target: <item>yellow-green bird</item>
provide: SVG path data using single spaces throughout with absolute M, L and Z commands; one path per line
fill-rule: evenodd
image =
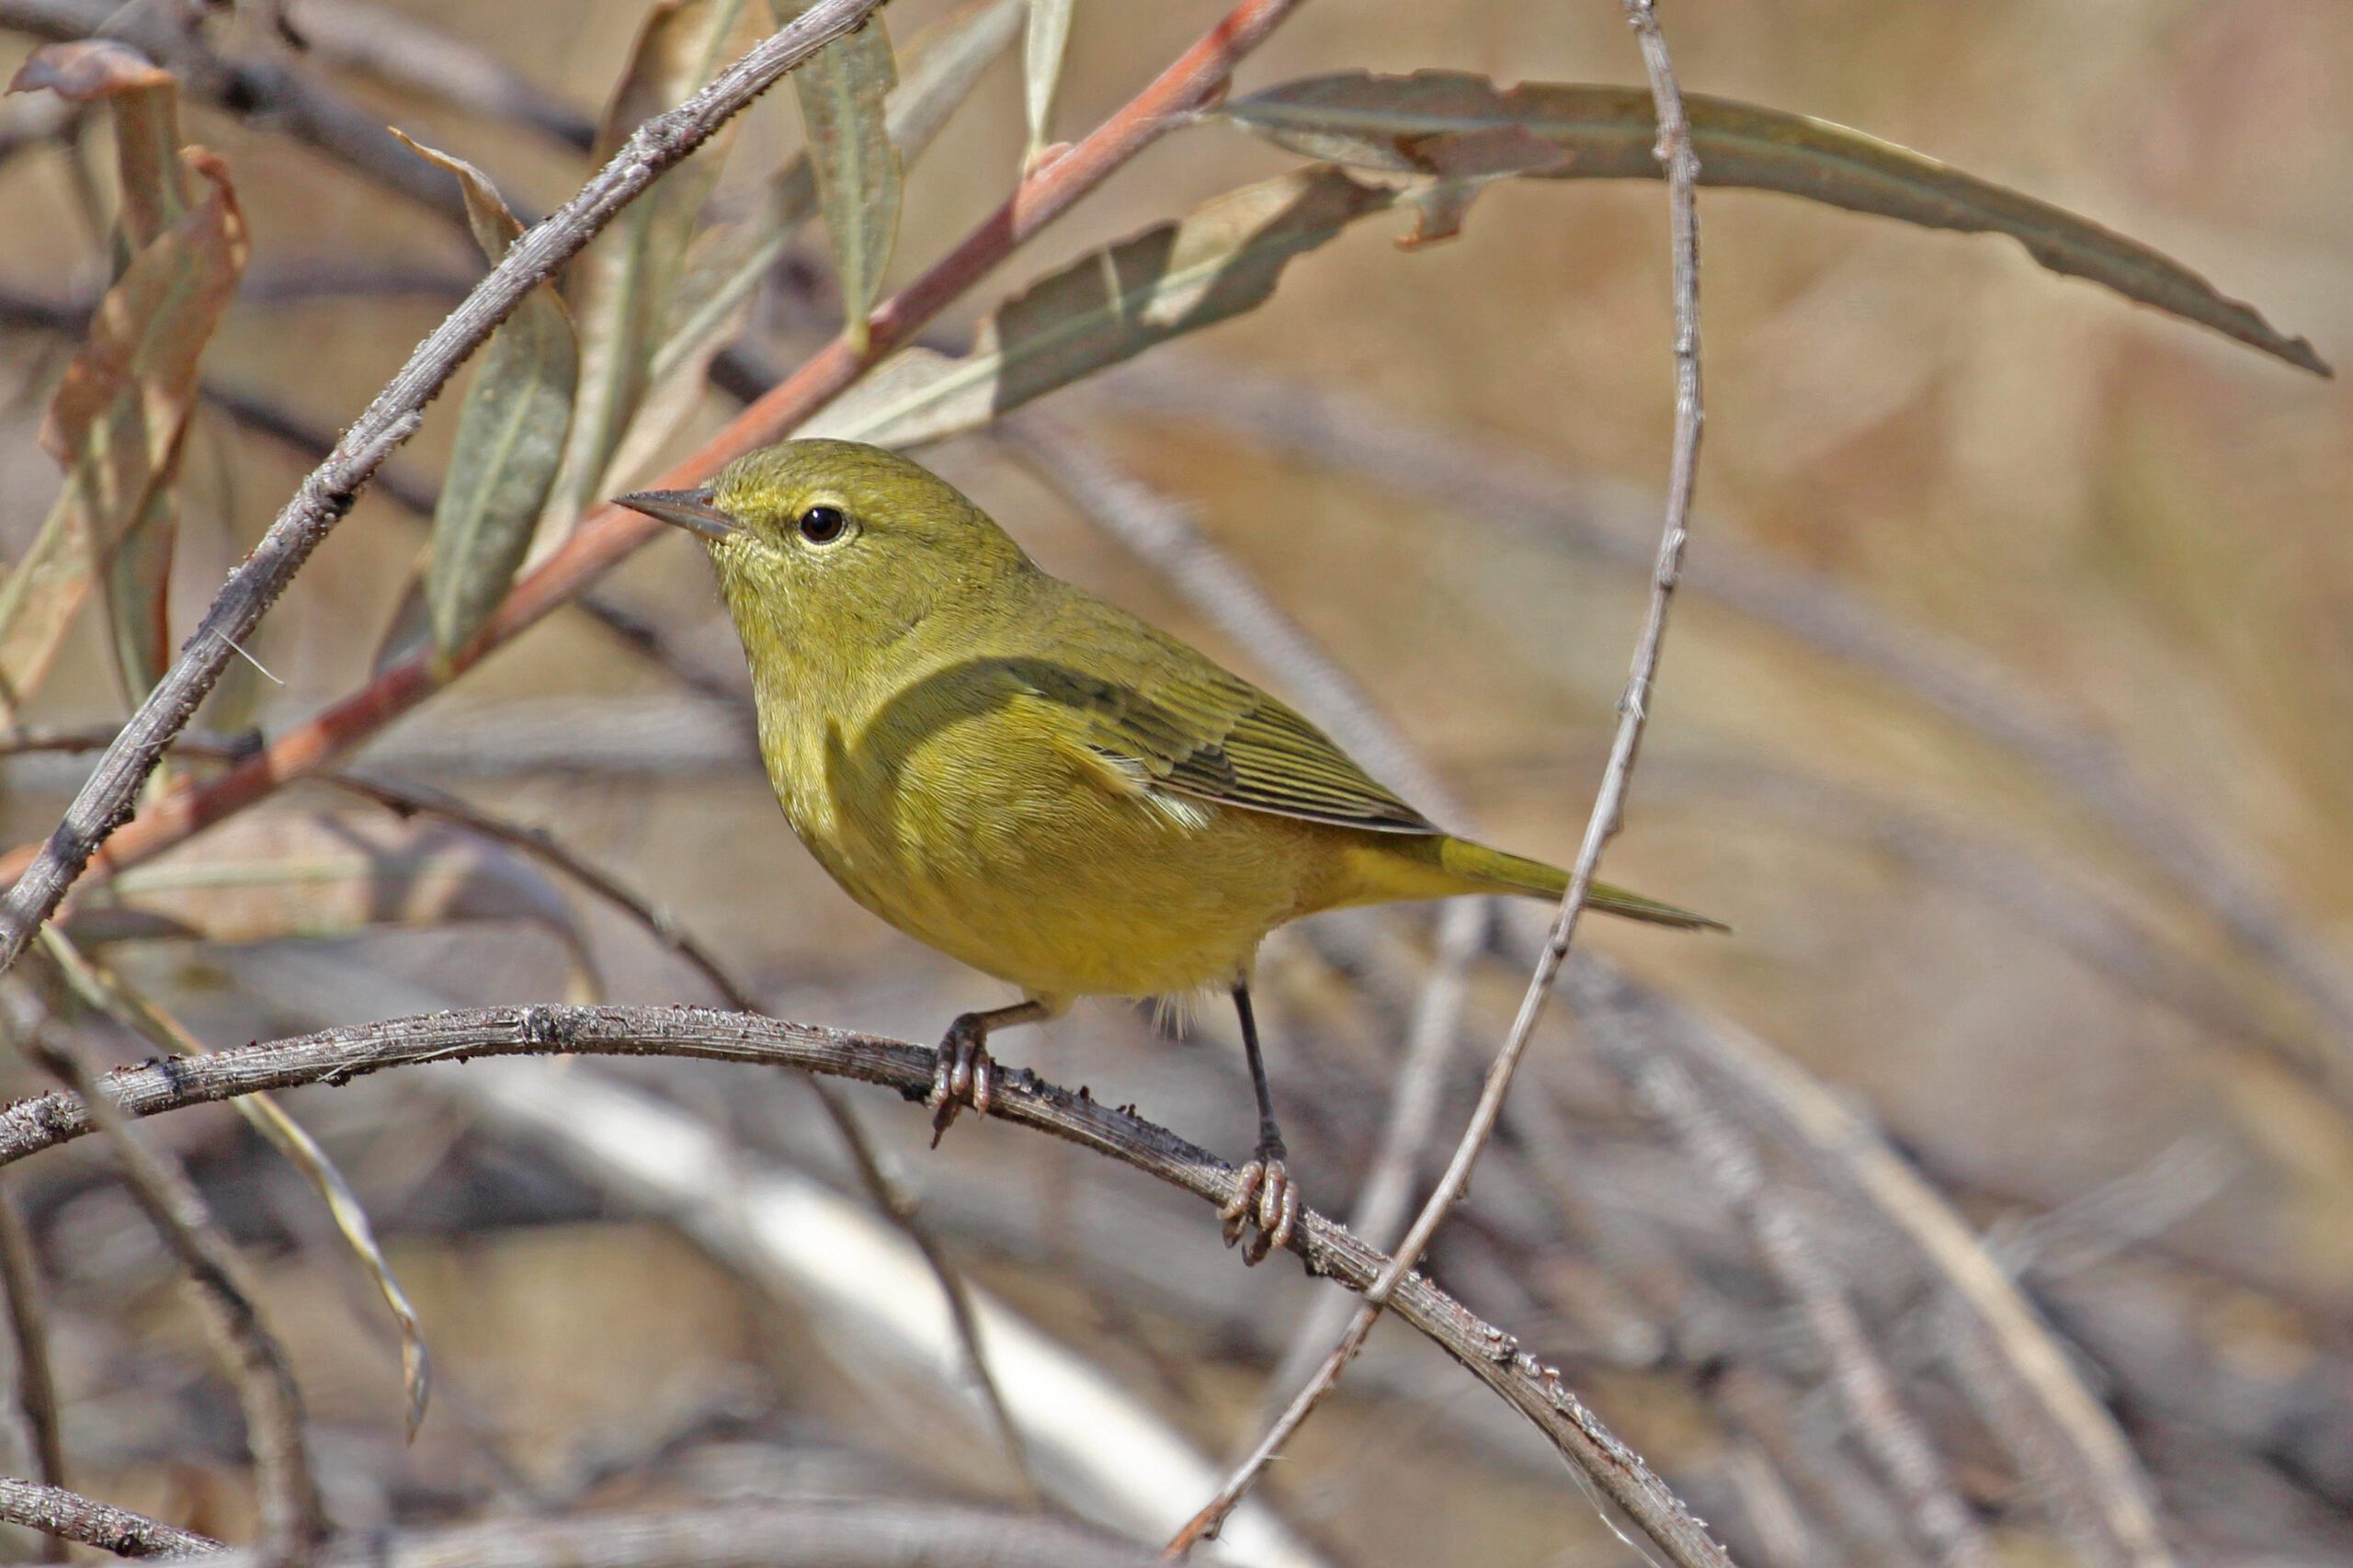
M 1040 569 L 1008 534 L 955 488 L 913 461 L 870 445 L 808 438 L 747 454 L 702 489 L 631 494 L 620 503 L 702 538 L 750 665 L 765 767 L 790 824 L 853 899 L 903 931 L 1023 991 L 1022 1003 L 956 1017 L 945 1038 L 930 1101 L 938 1137 L 965 1103 L 988 1112 L 995 1069 L 984 1045 L 993 1029 L 1056 1017 L 1080 995 L 1154 996 L 1227 987 L 1237 1008 L 1260 1116 L 1259 1142 L 1225 1220 L 1228 1243 L 1255 1225 L 1251 1259 L 1288 1241 L 1299 1210 L 1268 1090 L 1247 988 L 1255 951 L 1271 928 L 1318 911 L 1396 901 L 1502 892 L 1557 901 L 1568 881 L 1563 870 L 1449 835 L 1366 773 L 1321 731 L 1283 703 L 1166 632 Z M 1685 928 L 1716 924 L 1668 904 L 1596 884 L 1592 908 Z

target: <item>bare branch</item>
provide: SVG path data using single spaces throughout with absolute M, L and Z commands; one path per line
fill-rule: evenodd
M 107 1077 L 103 1091 L 127 1116 L 142 1117 L 244 1094 L 318 1083 L 337 1085 L 392 1067 L 485 1057 L 579 1054 L 685 1057 L 798 1069 L 877 1085 L 916 1101 L 928 1093 L 938 1057 L 934 1050 L 881 1037 L 709 1009 L 540 1006 L 465 1010 L 388 1020 L 182 1059 L 123 1068 Z M 1637 1520 L 1682 1568 L 1728 1563 L 1660 1480 L 1547 1368 L 1518 1348 L 1516 1337 L 1475 1315 L 1416 1272 L 1398 1278 L 1390 1307 L 1516 1409 Z M 1067 1139 L 1191 1193 L 1215 1209 L 1233 1198 L 1238 1172 L 1161 1127 L 1017 1072 L 1001 1083 L 990 1116 Z M 0 1108 L 0 1166 L 90 1132 L 92 1114 L 80 1096 L 52 1094 Z M 1308 1210 L 1290 1246 L 1311 1270 L 1361 1292 L 1383 1276 L 1390 1259 L 1328 1219 Z
M 13 963 L 33 931 L 50 915 L 99 845 L 131 813 L 139 789 L 218 677 L 221 670 L 390 452 L 415 430 L 422 409 L 504 317 L 651 183 L 795 64 L 860 21 L 880 0 L 822 0 L 735 62 L 684 105 L 646 120 L 570 203 L 521 237 L 479 286 L 411 356 L 407 363 L 302 484 L 218 597 L 179 656 L 144 701 L 0 907 L 0 969 Z
M 122 1508 L 107 1505 L 53 1485 L 41 1485 L 0 1476 L 0 1519 L 40 1531 L 55 1540 L 79 1542 L 127 1558 L 194 1556 L 219 1553 L 226 1550 L 221 1542 Z

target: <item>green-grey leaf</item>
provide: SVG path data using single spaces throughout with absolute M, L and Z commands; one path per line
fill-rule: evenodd
M 448 472 L 437 506 L 423 578 L 426 616 L 436 656 L 446 660 L 470 642 L 503 599 L 529 548 L 545 500 L 563 460 L 578 379 L 578 350 L 569 315 L 553 287 L 536 287 L 492 335 L 461 407 Z M 463 161 L 409 141 L 412 149 L 459 177 L 476 241 L 494 264 L 522 229 L 485 175 Z
M 801 109 L 820 207 L 833 247 L 844 305 L 846 335 L 854 352 L 865 353 L 871 308 L 878 296 L 899 222 L 903 183 L 900 153 L 889 134 L 884 100 L 897 82 L 892 54 L 882 23 L 877 17 L 818 51 L 792 74 Z M 802 7 L 787 0 L 771 0 L 781 21 Z
M 1269 297 L 1290 259 L 1321 245 L 1354 221 L 1394 205 L 1397 193 L 1360 183 L 1327 166 L 1300 171 L 1229 192 L 1186 216 L 1083 257 L 1001 306 L 981 327 L 971 353 L 955 361 L 915 354 L 899 356 L 801 431 L 907 447 L 979 426 L 1042 394 L 1167 340 L 1253 309 Z
M 817 207 L 815 178 L 805 153 L 792 160 L 770 180 L 761 217 L 731 229 L 708 258 L 697 258 L 680 297 L 684 311 L 654 359 L 653 379 L 659 382 L 702 348 L 744 308 Z M 907 64 L 898 87 L 890 97 L 886 116 L 888 133 L 900 153 L 903 168 L 912 166 L 970 94 L 984 70 L 1019 32 L 1027 0 L 977 0 L 915 34 L 901 52 Z
M 1027 157 L 1033 162 L 1051 141 L 1051 127 L 1074 9 L 1074 0 L 1029 0 L 1025 49 L 1025 103 L 1029 137 Z
M 694 156 L 665 172 L 617 218 L 567 271 L 564 292 L 579 331 L 579 388 L 562 472 L 550 503 L 566 526 L 589 498 L 601 493 L 611 459 L 652 381 L 651 364 L 669 320 L 686 251 L 706 199 L 742 119 L 733 119 Z M 662 0 L 651 8 L 591 154 L 602 161 L 644 119 L 681 103 L 717 73 L 741 15 L 743 0 Z
M 1824 120 L 1703 95 L 1685 95 L 1703 184 L 1778 191 L 1933 228 L 2008 233 L 2050 270 L 2086 279 L 2219 332 L 2310 371 L 2331 373 L 2307 341 L 2278 332 L 2255 309 L 2222 295 L 2209 281 L 2156 251 L 2059 208 L 1980 179 L 1909 150 Z M 1351 71 L 1287 83 L 1225 106 L 1231 121 L 1286 148 L 1314 157 L 1394 172 L 1472 181 L 1507 176 L 1557 179 L 1657 177 L 1654 111 L 1647 90 L 1631 87 L 1530 83 L 1502 91 L 1483 77 L 1443 71 L 1394 77 Z

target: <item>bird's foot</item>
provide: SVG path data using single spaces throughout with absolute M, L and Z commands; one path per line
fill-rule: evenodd
M 974 1015 L 964 1015 L 954 1020 L 938 1050 L 933 1085 L 925 1103 L 933 1110 L 934 1149 L 966 1105 L 983 1116 L 990 1114 L 998 1068 L 985 1048 L 986 1028 Z
M 1292 1182 L 1285 1161 L 1286 1150 L 1279 1139 L 1262 1139 L 1251 1161 L 1242 1168 L 1234 1196 L 1220 1211 L 1225 1242 L 1231 1247 L 1241 1242 L 1245 1230 L 1252 1233 L 1243 1253 L 1245 1264 L 1256 1266 L 1273 1250 L 1287 1245 L 1296 1227 L 1302 1205 L 1297 1186 Z

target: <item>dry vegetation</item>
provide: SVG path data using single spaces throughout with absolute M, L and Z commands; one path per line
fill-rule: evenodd
M 820 417 L 926 445 L 1051 569 L 1105 591 L 1290 695 L 1436 813 L 1567 864 L 1604 771 L 1676 438 L 1669 221 L 1657 178 L 1559 176 L 1515 133 L 1419 144 L 1267 128 L 1277 85 L 1344 70 L 1607 84 L 1571 172 L 1654 176 L 1644 62 L 1613 2 L 1250 3 L 1231 97 L 1197 124 L 1122 110 L 1221 14 L 1210 4 L 1074 6 L 1052 131 L 1080 152 L 1027 163 L 1021 5 L 892 0 L 909 143 L 895 246 L 872 143 L 795 186 L 792 85 L 767 93 L 522 309 L 401 446 L 363 430 L 353 479 L 379 472 L 283 587 L 51 934 L 26 943 L 43 874 L 24 875 L 121 722 L 216 590 L 419 341 L 485 271 L 458 181 L 381 132 L 387 123 L 477 169 L 528 225 L 568 201 L 631 122 L 683 96 L 769 32 L 766 5 L 0 0 L 0 63 L 105 28 L 120 53 L 37 56 L 31 81 L 95 61 L 119 91 L 68 103 L 47 90 L 0 99 L 0 872 L 11 901 L 0 1096 L 174 1048 L 222 1053 L 116 1091 L 145 1118 L 137 1159 L 62 1097 L 0 1111 L 0 1273 L 17 1327 L 0 1467 L 215 1540 L 311 1551 L 306 1468 L 335 1533 L 324 1551 L 404 1562 L 1145 1562 L 1218 1485 L 1338 1335 L 1355 1298 L 1291 1265 L 1247 1270 L 1217 1240 L 1249 1091 L 1223 1013 L 1157 1037 L 1147 1012 L 1101 1006 L 1002 1043 L 1084 1099 L 1020 1093 L 935 1151 L 893 1088 L 927 1080 L 924 1043 L 993 986 L 880 926 L 822 876 L 778 820 L 708 567 L 682 540 L 643 540 L 601 497 L 801 425 L 863 363 L 835 335 L 875 306 L 870 361 L 912 345 L 1009 367 L 972 395 L 920 353 Z M 1756 153 L 1694 108 L 1702 180 L 1707 435 L 1687 574 L 1608 875 L 1732 921 L 1729 939 L 1582 925 L 1469 1193 L 1415 1281 L 1203 1559 L 1241 1564 L 2340 1563 L 2353 1557 L 2353 417 L 2342 387 L 2293 368 L 2353 347 L 2353 14 L 2325 0 L 1965 6 L 1670 5 L 1661 19 L 1691 94 L 1804 113 L 2097 222 L 1995 213 L 2110 286 L 2052 277 L 2016 244 L 1919 227 L 1961 187 L 1915 170 L 1890 185 Z M 1336 917 L 1279 935 L 1259 1001 L 1307 1196 L 1332 1216 L 1302 1244 L 1361 1290 L 1446 1164 L 1544 936 L 1531 909 Z M 1603 1473 L 1649 1525 L 1613 1523 L 1573 1458 L 1622 1436 L 1714 1540 L 1671 1517 L 1663 1492 Z M 301 1398 L 188 1285 L 191 1249 L 244 1280 Z M 554 412 L 486 457 L 467 377 L 529 384 Z M 1401 252 L 1432 168 L 1481 178 L 1459 238 Z M 1170 288 L 1203 258 L 1181 310 L 1101 312 L 1112 256 Z M 870 29 L 827 58 L 853 145 L 879 64 Z M 218 161 L 144 191 L 125 148 L 199 143 Z M 23 565 L 60 507 L 123 544 Z M 399 1294 L 433 1359 L 412 1441 Z M 126 377 L 87 346 L 124 322 L 161 324 Z M 1157 102 L 1182 110 L 1218 86 L 1213 58 Z M 1035 350 L 1039 324 L 1099 319 L 1079 347 Z M 247 1044 L 462 1007 L 457 1019 Z M 59 1501 L 0 1480 L 0 1519 Z M 33 1561 L 44 1538 L 0 1525 L 0 1557 Z M 178 75 L 176 121 L 133 48 Z

